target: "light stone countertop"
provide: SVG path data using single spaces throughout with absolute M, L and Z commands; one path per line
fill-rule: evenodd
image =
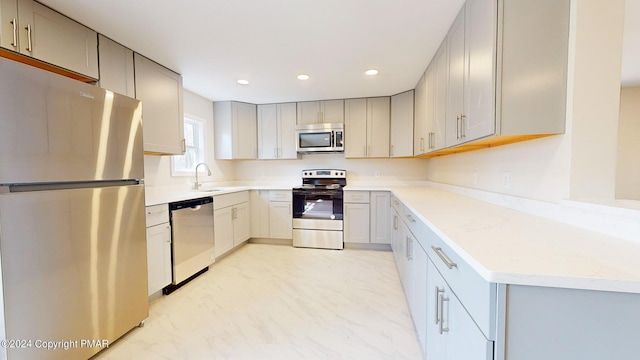
M 292 186 L 288 184 L 247 185 L 231 186 L 216 186 L 204 183 L 200 191 L 189 190 L 184 186 L 171 186 L 145 187 L 145 206 L 149 206 L 174 202 L 205 197 L 221 195 L 235 192 L 251 190 L 291 190 Z
M 390 187 L 392 193 L 410 209 L 487 281 L 497 283 L 636 293 L 640 293 L 640 244 L 574 226 L 437 189 L 425 187 Z
M 487 281 L 507 284 L 556 287 L 619 292 L 640 293 L 640 243 L 622 239 L 538 216 L 427 186 L 404 186 L 382 185 L 378 186 L 348 185 L 344 190 L 361 191 L 390 191 L 435 232 L 438 236 Z M 218 189 L 212 192 L 190 191 L 174 187 L 147 187 L 146 192 L 146 206 L 249 190 L 290 190 L 292 185 L 279 184 L 236 186 L 209 186 L 204 189 Z

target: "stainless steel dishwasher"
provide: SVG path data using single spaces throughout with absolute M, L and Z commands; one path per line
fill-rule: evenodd
M 209 265 L 214 262 L 214 233 L 213 200 L 212 196 L 182 201 L 169 204 L 172 235 L 172 284 L 162 289 L 165 295 L 169 294 L 184 284 L 208 270 Z

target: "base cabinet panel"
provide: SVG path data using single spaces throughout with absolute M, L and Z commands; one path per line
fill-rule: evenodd
M 232 214 L 232 210 L 231 206 L 226 208 L 220 209 L 214 211 L 214 228 L 215 250 L 215 257 L 217 258 L 232 249 L 234 245 L 233 230 L 234 230 Z
M 148 295 L 152 295 L 171 283 L 172 279 L 171 258 L 171 227 L 168 223 L 164 223 L 146 228 L 147 240 L 147 258 L 148 280 Z
M 427 267 L 427 304 L 426 359 L 456 360 L 493 360 L 493 342 L 488 340 L 472 319 L 432 262 L 429 259 Z
M 276 239 L 292 239 L 292 202 L 269 202 L 269 237 Z
M 369 221 L 370 205 L 361 203 L 348 203 L 344 205 L 344 241 L 352 243 L 369 243 Z

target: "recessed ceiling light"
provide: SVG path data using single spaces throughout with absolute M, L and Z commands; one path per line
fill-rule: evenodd
M 243 85 L 248 85 L 250 82 L 248 80 L 242 79 L 238 79 L 237 82 L 238 84 Z
M 366 75 L 376 75 L 380 72 L 378 70 L 374 69 L 370 69 L 365 72 Z
M 310 78 L 309 75 L 303 74 L 299 74 L 301 75 L 297 75 L 297 79 L 302 80 L 308 80 Z

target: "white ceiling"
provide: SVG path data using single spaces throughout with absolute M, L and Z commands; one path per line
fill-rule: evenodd
M 266 1 L 252 0 L 38 0 L 43 3 L 183 75 L 184 88 L 214 101 L 233 100 L 261 103 L 390 95 L 413 88 L 439 45 L 464 0 L 274 0 Z M 627 21 L 623 65 L 623 84 L 640 84 L 640 27 L 637 22 Z M 627 0 L 627 16 L 640 13 L 640 0 Z M 380 74 L 374 77 L 363 75 L 367 68 L 379 68 Z M 311 80 L 299 81 L 295 76 L 301 73 L 310 74 Z M 251 80 L 251 85 L 241 86 L 236 83 L 237 78 Z

